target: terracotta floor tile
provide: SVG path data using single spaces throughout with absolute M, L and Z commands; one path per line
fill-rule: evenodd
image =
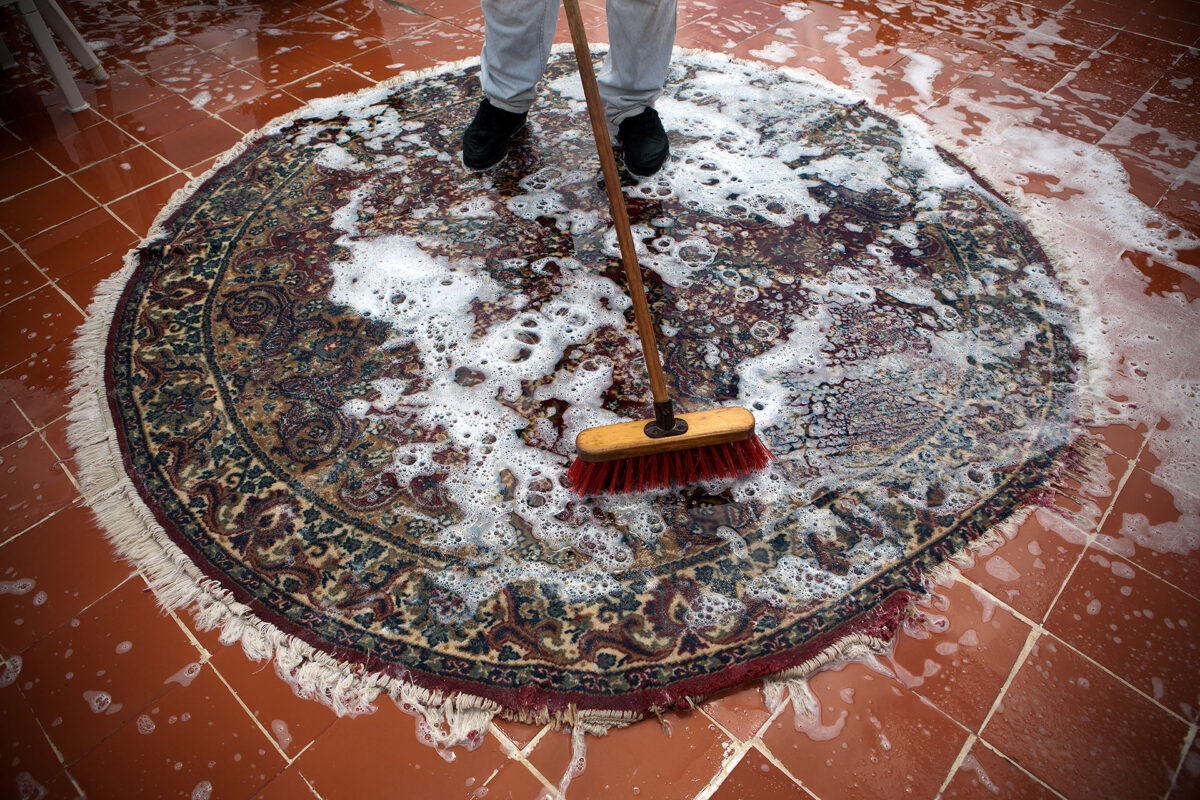
M 743 741 L 755 738 L 771 715 L 771 711 L 767 708 L 760 683 L 756 682 L 723 692 L 711 698 L 706 699 L 701 706 L 701 711 L 714 720 L 733 736 Z
M 276 674 L 273 662 L 254 662 L 237 646 L 223 648 L 213 656 L 211 663 L 250 710 L 264 728 L 272 733 L 279 746 L 288 757 L 294 757 L 339 719 L 333 711 L 316 701 L 298 697 L 287 683 Z
M 947 586 L 937 585 L 931 605 L 920 605 L 920 612 L 929 617 L 925 625 L 909 625 L 900 636 L 887 662 L 903 684 L 970 729 L 978 731 L 1000 690 L 1006 681 L 1028 637 L 1031 628 L 978 589 L 960 581 Z
M 1067 84 L 1076 86 L 1097 96 L 1092 99 L 1099 103 L 1099 107 L 1115 114 L 1118 106 L 1113 105 L 1114 101 L 1123 102 L 1130 97 L 1134 102 L 1145 92 L 1158 83 L 1164 74 L 1163 67 L 1123 57 L 1102 51 L 1096 51 L 1067 78 Z
M 1151 10 L 1142 10 L 1132 18 L 1124 27 L 1125 31 L 1182 46 L 1193 46 L 1200 37 L 1200 25 L 1194 24 L 1195 16 L 1190 17 L 1191 21 L 1163 16 Z
M 1192 745 L 1184 759 L 1171 790 L 1167 796 L 1167 800 L 1188 800 L 1200 796 L 1200 736 L 1193 740 Z
M 477 51 L 483 41 L 479 38 L 462 32 L 443 22 L 433 22 L 405 34 L 404 38 L 386 43 L 382 46 L 362 53 L 343 61 L 343 65 L 375 81 L 381 81 L 406 71 L 429 68 L 439 62 L 447 42 L 467 43 Z
M 1200 630 L 1200 601 L 1183 593 L 1123 559 L 1092 550 L 1082 559 L 1046 623 L 1047 629 L 1173 711 L 1194 721 L 1200 713 L 1200 687 L 1195 679 L 1195 666 L 1200 657 L 1200 646 L 1185 631 Z M 1147 651 L 1155 655 L 1148 661 Z
M 176 93 L 169 93 L 161 99 L 117 118 L 115 122 L 142 142 L 150 142 L 166 134 L 199 122 L 211 119 L 211 115 L 203 110 L 194 107 L 185 99 Z
M 57 342 L 0 374 L 0 385 L 37 427 L 42 427 L 65 414 L 70 396 L 68 390 L 70 378 L 69 363 L 71 356 L 69 339 L 64 339 Z
M 69 425 L 66 415 L 54 421 L 40 431 L 41 436 L 49 448 L 71 469 L 74 465 L 72 461 L 73 451 L 69 443 L 67 433 Z
M 963 576 L 1028 617 L 1038 621 L 1044 618 L 1059 590 L 1084 548 L 1085 534 L 1052 512 L 1038 510 L 1026 520 L 1011 539 L 989 554 L 979 556 L 974 566 L 963 571 Z
M 151 149 L 138 145 L 112 157 L 97 162 L 73 174 L 72 178 L 87 192 L 101 204 L 120 198 L 159 180 L 175 172 L 175 168 Z
M 285 769 L 254 796 L 256 800 L 318 800 L 317 797 L 297 769 Z
M 12 652 L 20 652 L 69 620 L 124 581 L 133 572 L 130 567 L 114 559 L 113 550 L 94 522 L 89 509 L 76 505 L 63 510 L 0 547 L 0 580 L 25 583 L 29 591 L 0 595 L 0 644 Z
M 463 796 L 474 800 L 479 797 L 494 798 L 501 800 L 549 800 L 553 795 L 551 788 L 545 785 L 531 770 L 526 762 L 510 761 L 502 763 L 501 769 L 482 785 L 471 777 L 464 778 L 461 787 L 454 790 L 451 796 Z M 569 793 L 570 798 L 583 797 L 577 793 Z
M 0 251 L 0 307 L 43 286 L 46 282 L 46 278 L 17 247 L 10 247 Z
M 1101 0 L 1072 0 L 1065 12 L 1074 17 L 1085 19 L 1094 23 L 1118 29 L 1124 26 L 1138 11 L 1138 6 L 1122 4 L 1115 4 Z
M 1167 71 L 1148 91 L 1163 99 L 1195 106 L 1200 103 L 1200 81 L 1176 69 Z
M 61 290 L 66 292 L 82 308 L 86 309 L 95 295 L 95 290 L 99 282 L 115 273 L 123 266 L 123 255 L 114 253 L 60 278 L 55 283 Z
M 191 82 L 178 87 L 191 106 L 196 109 L 217 113 L 260 96 L 268 91 L 266 84 L 260 79 L 241 69 L 234 69 L 218 75 L 206 78 L 198 82 Z
M 60 173 L 34 150 L 26 150 L 0 160 L 0 175 L 4 176 L 3 183 L 0 187 L 0 199 L 5 199 L 60 177 Z
M 43 233 L 26 240 L 22 246 L 33 260 L 53 279 L 62 277 L 103 257 L 115 253 L 124 253 L 137 241 L 137 237 L 106 209 L 97 208 Z
M 177 92 L 187 93 L 193 90 L 198 90 L 213 79 L 234 69 L 234 65 L 209 51 L 199 51 L 185 58 L 174 60 L 166 64 L 155 66 L 146 73 L 155 82 Z
M 789 778 L 756 749 L 750 748 L 711 797 L 715 800 L 746 800 L 750 798 L 809 798 L 808 794 Z
M 68 178 L 61 177 L 0 202 L 0 228 L 15 241 L 20 242 L 34 235 L 82 214 L 93 206 L 93 201 Z
M 396 6 L 375 3 L 368 0 L 337 0 L 329 3 L 317 3 L 317 9 L 322 15 L 338 20 L 359 30 L 390 42 L 401 38 L 411 32 L 430 24 L 431 20 L 429 16 Z
M 763 734 L 763 742 L 797 780 L 819 797 L 864 797 L 879 798 L 933 797 L 954 762 L 968 733 L 911 691 L 856 662 L 841 669 L 826 669 L 814 675 L 809 685 L 820 706 L 819 719 L 798 727 L 789 708 Z
M 107 121 L 76 131 L 69 130 L 53 138 L 44 137 L 31 141 L 31 145 L 47 160 L 59 169 L 69 173 L 120 152 L 134 145 L 136 141 L 118 127 Z
M 977 740 L 941 796 L 941 800 L 993 800 L 997 798 L 1020 798 L 1024 800 L 1052 800 L 1056 795 L 1007 759 L 1001 756 Z
M 498 729 L 515 745 L 518 750 L 522 750 L 540 734 L 547 726 L 526 724 L 504 720 L 498 718 L 493 720 L 493 728 Z
M 0 449 L 34 432 L 33 428 L 20 411 L 14 401 L 5 394 L 0 394 Z
M 669 737 L 657 720 L 652 718 L 602 737 L 589 737 L 586 743 L 586 770 L 571 780 L 567 795 L 571 798 L 646 796 L 666 800 L 692 798 L 707 785 L 718 769 L 732 743 L 708 718 L 696 712 L 663 714 L 671 732 Z M 558 786 L 572 760 L 571 735 L 556 731 L 549 733 L 540 740 L 528 760 L 554 785 Z M 629 759 L 630 752 L 642 754 L 638 759 Z
M 327 59 L 303 50 L 291 50 L 278 55 L 269 57 L 257 62 L 243 65 L 246 71 L 259 78 L 270 88 L 277 88 L 292 83 L 329 67 L 331 62 Z
M 1165 192 L 1156 209 L 1190 230 L 1200 230 L 1200 183 L 1181 179 Z M 1200 282 L 1188 275 L 1178 281 L 1186 296 L 1191 300 L 1200 295 Z
M 295 17 L 275 35 L 270 37 L 271 45 L 277 53 L 283 50 L 302 49 L 332 62 L 342 61 L 360 53 L 378 46 L 383 42 L 379 37 L 344 22 L 317 12 L 310 12 Z
M 1187 726 L 1096 667 L 1066 646 L 1043 636 L 1012 682 L 998 711 L 983 731 L 983 738 L 1068 798 L 1122 797 L 1127 799 L 1161 797 L 1169 786 L 1187 731 Z
M 1189 499 L 1177 500 L 1169 490 L 1156 483 L 1152 474 L 1139 467 L 1133 471 L 1114 501 L 1113 507 L 1101 530 L 1097 545 L 1128 559 L 1195 597 L 1200 597 L 1200 555 L 1187 542 L 1200 534 L 1200 520 L 1195 513 L 1182 511 L 1180 507 L 1193 507 Z
M 181 797 L 249 798 L 281 772 L 286 763 L 224 685 L 210 669 L 204 668 L 186 685 L 178 685 L 148 705 L 84 757 L 71 766 L 71 771 L 89 796 L 158 798 Z M 137 760 L 129 760 L 128 753 L 139 753 Z M 117 762 L 123 765 L 121 769 L 112 769 Z
M 1104 47 L 1104 51 L 1119 56 L 1152 64 L 1166 69 L 1171 67 L 1186 51 L 1185 47 L 1125 31 L 1120 31 Z
M 112 212 L 131 228 L 143 236 L 148 232 L 154 220 L 165 207 L 175 192 L 186 184 L 188 179 L 180 172 L 112 203 L 109 207 Z
M 52 286 L 46 286 L 7 304 L 0 318 L 0 336 L 5 343 L 4 351 L 0 358 L 0 370 L 5 370 L 39 352 L 63 338 L 71 336 L 74 330 L 82 320 L 82 315 Z
M 0 508 L 4 508 L 4 516 L 0 520 L 0 542 L 6 541 L 71 503 L 78 491 L 55 454 L 42 442 L 40 435 L 31 435 L 12 444 L 0 451 Z
M 173 619 L 163 614 L 142 580 L 134 577 L 87 609 L 83 613 L 33 645 L 24 653 L 25 669 L 21 685 L 37 717 L 70 765 L 127 722 L 132 721 L 152 702 L 195 673 L 197 653 Z
M 1134 458 L 1138 454 L 1148 432 L 1143 424 L 1135 428 L 1122 424 L 1114 424 L 1098 428 L 1089 428 L 1088 434 L 1090 438 L 1100 443 L 1111 451 L 1130 459 Z
M 181 169 L 185 169 L 225 151 L 235 145 L 240 140 L 242 133 L 235 128 L 216 118 L 209 118 L 171 132 L 149 143 L 150 148 Z
M 174 37 L 160 44 L 128 50 L 122 53 L 120 61 L 131 66 L 141 73 L 147 75 L 157 70 L 179 61 L 193 57 L 205 51 L 181 40 Z
M 38 727 L 36 720 L 16 684 L 6 679 L 0 687 L 0 719 L 4 719 L 4 731 L 0 735 L 0 790 L 7 797 L 24 799 L 50 796 L 39 793 L 38 786 L 44 788 L 62 771 L 62 767 L 49 742 Z M 0 666 L 0 674 L 9 675 L 21 667 L 17 659 L 10 671 L 7 665 Z M 18 673 L 16 681 L 21 681 Z
M 97 86 L 89 92 L 85 93 L 85 97 L 96 111 L 114 119 L 170 96 L 170 90 L 154 82 L 133 65 L 121 61 L 114 65 L 106 61 L 106 68 L 109 72 L 109 80 Z
M 476 751 L 458 747 L 443 752 L 420 743 L 415 734 L 417 726 L 415 718 L 403 712 L 391 701 L 381 698 L 374 713 L 354 718 L 341 718 L 293 763 L 325 800 L 355 800 L 404 794 L 414 797 L 466 796 L 468 780 L 474 786 L 481 786 L 506 760 L 495 737 L 487 735 Z M 388 757 L 382 760 L 378 755 L 379 742 L 388 742 Z
M 220 117 L 227 123 L 244 132 L 260 129 L 276 118 L 294 111 L 303 106 L 304 102 L 283 90 L 274 90 L 221 112 Z
M 318 99 L 356 91 L 373 86 L 374 82 L 344 67 L 333 66 L 286 86 L 286 92 L 306 102 Z

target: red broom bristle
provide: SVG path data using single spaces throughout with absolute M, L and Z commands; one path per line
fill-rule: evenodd
M 689 485 L 709 480 L 743 477 L 767 466 L 772 457 L 758 435 L 741 441 L 595 463 L 575 459 L 567 473 L 567 482 L 574 492 L 582 496 L 626 493 Z

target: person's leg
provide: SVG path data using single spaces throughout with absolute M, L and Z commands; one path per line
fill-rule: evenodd
M 494 107 L 518 114 L 527 112 L 534 101 L 536 86 L 542 75 L 551 51 L 559 7 L 559 0 L 481 0 L 485 24 L 485 38 L 481 58 L 480 80 L 484 94 Z
M 661 94 L 665 82 L 676 30 L 676 0 L 606 0 L 606 11 L 610 44 L 608 54 L 597 77 L 608 120 L 615 124 L 652 106 Z
M 617 127 L 617 140 L 622 146 L 623 159 L 628 170 L 636 175 L 647 176 L 658 171 L 669 155 L 669 141 L 653 105 L 662 93 L 667 74 L 676 28 L 676 0 L 607 0 L 606 6 L 610 46 L 607 58 L 598 76 L 598 84 L 608 120 Z
M 473 120 L 464 133 L 462 157 L 464 166 L 473 170 L 485 170 L 499 164 L 507 153 L 510 140 L 525 125 L 526 115 L 534 100 L 537 84 L 543 73 L 552 47 L 559 0 L 481 0 L 485 23 L 485 39 L 481 57 L 480 81 L 484 96 Z

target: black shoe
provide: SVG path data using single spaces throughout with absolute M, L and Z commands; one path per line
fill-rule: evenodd
M 648 108 L 640 114 L 626 118 L 619 123 L 617 139 L 622 146 L 624 163 L 629 172 L 638 177 L 648 177 L 659 170 L 669 155 L 669 141 L 658 114 L 653 108 Z
M 485 98 L 481 102 L 474 118 L 464 133 L 462 155 L 463 163 L 469 170 L 478 171 L 486 170 L 501 162 L 507 153 L 510 140 L 525 124 L 527 115 L 523 113 L 514 113 L 495 107 Z

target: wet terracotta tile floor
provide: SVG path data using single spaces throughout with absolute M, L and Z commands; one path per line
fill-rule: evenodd
M 482 24 L 475 0 L 275 0 L 184 3 L 180 0 L 62 0 L 111 73 L 107 83 L 79 81 L 92 109 L 70 114 L 12 8 L 0 9 L 0 32 L 20 64 L 0 77 L 0 653 L 0 797 L 240 798 L 553 797 L 572 755 L 569 735 L 499 722 L 476 751 L 437 752 L 417 742 L 414 721 L 386 699 L 372 715 L 346 719 L 294 696 L 272 671 L 177 615 L 160 613 L 140 574 L 116 562 L 80 500 L 64 432 L 69 342 L 95 284 L 115 269 L 174 191 L 248 131 L 323 94 L 359 89 L 395 74 L 478 55 Z M 1198 629 L 1200 625 L 1200 486 L 1161 476 L 1149 439 L 1196 419 L 1173 419 L 1152 428 L 1114 425 L 1094 432 L 1106 450 L 1108 477 L 1059 500 L 1070 519 L 1040 510 L 959 577 L 941 585 L 888 659 L 824 670 L 810 681 L 818 716 L 797 726 L 789 703 L 770 711 L 757 685 L 730 690 L 685 714 L 669 714 L 589 742 L 586 770 L 568 786 L 568 797 L 745 798 L 1189 798 L 1200 788 Z M 1200 231 L 1196 93 L 1200 82 L 1200 1 L 1156 0 L 1134 4 L 1096 0 L 946 0 L 939 2 L 680 0 L 678 43 L 811 70 L 854 89 L 872 75 L 884 107 L 921 114 L 949 141 L 970 150 L 972 142 L 1022 124 L 1098 145 L 1122 162 L 1137 198 L 1192 232 Z M 1195 280 L 1143 253 L 1115 248 L 1112 257 L 1145 274 L 1148 294 L 1197 300 Z M 1179 530 L 1190 547 L 1165 549 L 1125 535 L 1138 520 Z M 604 41 L 602 2 L 584 3 L 589 32 Z M 1057 188 L 1030 174 L 1024 189 L 1052 196 Z M 913 79 L 931 58 L 941 66 L 927 82 Z M 1104 237 L 1081 222 L 1079 236 Z M 1194 383 L 1195 362 L 1181 370 Z

